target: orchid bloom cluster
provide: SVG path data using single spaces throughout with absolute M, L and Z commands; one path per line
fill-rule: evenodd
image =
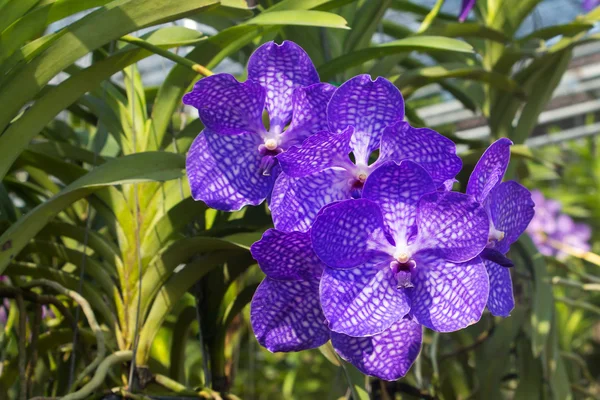
M 280 45 L 270 42 L 260 46 L 248 60 L 248 79 L 242 84 L 229 74 L 219 74 L 201 79 L 183 101 L 197 108 L 205 128 L 192 144 L 187 160 L 187 171 L 193 197 L 217 209 L 229 211 L 268 200 L 275 228 L 268 230 L 250 249 L 265 275 L 251 303 L 251 324 L 259 343 L 271 351 L 297 351 L 318 347 L 330 341 L 339 355 L 365 373 L 391 381 L 405 375 L 420 352 L 423 326 L 442 333 L 460 330 L 479 320 L 486 306 L 493 315 L 508 316 L 514 305 L 507 253 L 510 246 L 526 228 L 534 213 L 529 191 L 514 181 L 501 182 L 509 161 L 511 141 L 500 138 L 483 154 L 468 182 L 466 194 L 451 191 L 462 164 L 453 141 L 428 128 L 414 128 L 404 121 L 404 101 L 398 89 L 384 78 L 371 79 L 368 75 L 358 75 L 337 88 L 321 82 L 308 55 L 293 42 L 285 41 Z
M 547 198 L 538 190 L 532 191 L 532 198 L 536 207 L 536 214 L 527 228 L 527 232 L 531 237 L 536 246 L 541 253 L 546 256 L 552 256 L 562 261 L 566 260 L 568 255 L 551 244 L 554 242 L 568 245 L 582 251 L 590 251 L 591 247 L 589 243 L 592 235 L 592 231 L 590 226 L 584 223 L 577 223 L 569 216 L 561 212 L 562 206 L 559 202 L 553 199 Z

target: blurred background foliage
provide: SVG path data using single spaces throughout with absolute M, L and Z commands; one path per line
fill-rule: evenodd
M 0 287 L 0 399 L 23 399 L 32 397 L 77 399 L 122 397 L 137 399 L 179 397 L 271 399 L 403 398 L 448 399 L 587 399 L 600 397 L 600 280 L 599 276 L 600 174 L 597 137 L 535 147 L 528 142 L 579 46 L 596 41 L 600 8 L 583 15 L 577 1 L 565 0 L 570 11 L 556 22 L 535 26 L 539 8 L 552 0 L 480 0 L 468 21 L 457 23 L 458 2 L 393 0 L 0 0 Z M 426 124 L 421 108 L 450 99 L 479 120 L 487 135 L 473 137 L 458 134 L 461 124 L 441 122 L 432 126 L 457 142 L 465 162 L 461 183 L 465 181 L 479 155 L 493 139 L 504 135 L 515 142 L 509 175 L 561 202 L 563 212 L 593 227 L 591 252 L 569 247 L 562 260 L 541 255 L 530 238 L 524 236 L 511 252 L 517 306 L 510 318 L 498 319 L 486 312 L 479 323 L 459 332 L 441 335 L 427 331 L 421 355 L 406 378 L 394 383 L 368 379 L 335 357 L 329 347 L 295 354 L 272 354 L 258 346 L 249 326 L 248 304 L 262 275 L 247 250 L 271 224 L 266 205 L 229 214 L 213 210 L 191 199 L 184 172 L 186 151 L 203 126 L 194 113 L 182 107 L 181 96 L 199 79 L 215 71 L 230 71 L 245 80 L 243 69 L 252 51 L 267 40 L 294 40 L 308 51 L 323 80 L 337 85 L 359 72 L 389 78 L 407 98 L 407 119 L 418 127 Z M 139 68 L 149 57 L 162 67 L 151 84 Z M 583 124 L 595 124 L 592 114 Z

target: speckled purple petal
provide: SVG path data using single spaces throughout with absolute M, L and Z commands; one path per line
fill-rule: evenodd
M 294 90 L 298 87 L 311 85 L 319 82 L 319 76 L 310 58 L 302 48 L 293 42 L 283 41 L 282 45 L 272 42 L 268 42 L 257 48 L 250 58 L 248 64 L 248 79 L 258 82 L 266 89 L 266 107 L 269 113 L 271 129 L 279 129 L 280 133 L 292 118 L 292 98 Z
M 387 127 L 382 134 L 380 155 L 379 160 L 389 160 L 400 161 L 405 159 L 413 161 L 422 166 L 431 176 L 438 187 L 443 184 L 446 180 L 453 179 L 462 167 L 462 161 L 456 154 L 456 147 L 453 141 L 428 128 L 415 128 L 406 122 L 400 121 Z
M 403 119 L 404 115 L 404 101 L 400 92 L 392 83 L 384 78 L 380 77 L 373 81 L 370 76 L 365 74 L 350 79 L 337 89 L 330 100 L 327 111 L 329 126 L 332 131 L 344 130 L 348 126 L 353 126 L 355 131 L 351 144 L 358 163 L 368 164 L 368 159 L 371 152 L 380 147 L 381 134 L 387 125 Z
M 381 211 L 375 202 L 363 199 L 345 200 L 332 205 L 321 211 L 317 217 L 311 229 L 311 235 L 314 251 L 325 264 L 333 268 L 352 268 L 368 262 L 374 262 L 388 255 L 381 251 L 389 245 Z
M 346 170 L 329 168 L 311 175 L 300 178 L 292 178 L 283 173 L 278 177 L 273 190 L 270 203 L 270 208 L 274 224 L 277 229 L 284 231 L 308 231 L 321 208 L 326 205 L 335 201 L 350 199 L 351 195 L 350 175 Z
M 194 89 L 183 97 L 183 103 L 197 108 L 201 119 L 205 127 L 219 134 L 234 135 L 246 132 L 263 132 L 262 114 L 265 104 L 265 89 L 256 82 L 248 81 L 240 83 L 230 74 L 217 74 L 201 79 L 195 84 Z
M 599 4 L 599 0 L 583 0 L 582 2 L 582 6 L 584 10 L 588 12 L 592 10 Z
M 441 332 L 449 332 L 459 330 L 477 322 L 480 318 L 487 302 L 489 291 L 489 282 L 487 272 L 482 260 L 478 257 L 465 263 L 458 264 L 447 261 L 432 252 L 419 252 L 415 258 L 417 264 L 412 279 L 415 288 L 407 289 L 411 300 L 411 313 L 419 323 L 433 330 Z
M 330 334 L 333 347 L 342 358 L 357 367 L 362 373 L 389 381 L 393 381 L 405 376 L 420 352 L 422 340 L 422 326 L 408 318 L 403 318 L 391 325 L 388 329 L 381 333 L 370 337 L 353 337 L 333 332 Z
M 312 249 L 309 233 L 293 232 L 284 232 L 274 229 L 270 229 L 265 232 L 260 240 L 252 245 L 250 250 L 262 271 L 270 278 L 276 280 L 318 280 L 322 273 L 324 266 L 320 259 L 316 255 Z
M 187 174 L 193 198 L 204 202 L 210 207 L 225 211 L 231 211 L 238 210 L 246 205 L 257 205 L 263 202 L 270 192 L 277 175 L 266 176 L 262 175 L 259 169 L 262 156 L 256 151 L 263 140 L 256 134 L 248 133 L 236 135 L 220 135 L 205 128 L 194 141 L 187 155 L 186 164 Z
M 508 317 L 515 306 L 510 270 L 489 260 L 483 259 L 489 278 L 489 295 L 487 303 L 487 307 L 493 315 L 503 317 Z
M 483 202 L 494 187 L 501 182 L 508 165 L 510 158 L 510 146 L 514 143 L 506 138 L 501 138 L 488 147 L 476 165 L 469 179 L 467 187 L 466 193 L 475 197 L 479 202 Z
M 451 192 L 437 192 L 424 195 L 419 202 L 419 211 L 417 216 L 418 238 L 418 248 L 423 249 L 428 248 L 437 250 L 442 257 L 455 262 L 463 262 L 471 259 L 481 253 L 488 241 L 489 227 L 489 219 L 484 209 L 470 196 L 461 193 Z
M 299 145 L 309 136 L 317 132 L 324 131 L 329 129 L 327 121 L 327 105 L 332 95 L 336 88 L 328 83 L 319 83 L 304 87 L 299 87 L 295 89 L 292 97 L 293 109 L 292 120 L 289 127 L 282 135 L 282 146 L 285 150 L 293 145 Z
M 301 146 L 293 146 L 288 150 L 278 155 L 277 158 L 284 173 L 291 177 L 303 177 L 333 166 L 352 163 L 349 158 L 350 148 L 350 142 L 353 132 L 353 128 L 349 127 L 341 132 L 335 132 L 324 131 L 316 133 L 305 140 Z
M 276 281 L 266 277 L 256 290 L 251 303 L 251 324 L 258 342 L 272 352 L 282 352 L 297 351 L 315 348 L 324 344 L 329 340 L 330 332 L 319 303 L 318 286 L 318 280 L 306 281 Z
M 486 201 L 494 225 L 497 230 L 504 232 L 504 238 L 496 243 L 495 248 L 502 253 L 506 253 L 510 247 L 526 229 L 535 214 L 534 209 L 535 203 L 532 201 L 530 191 L 515 181 L 507 181 L 496 186 L 490 193 Z
M 398 164 L 393 161 L 389 161 L 380 166 L 368 177 L 363 188 L 362 197 L 374 201 L 380 206 L 385 222 L 390 229 L 396 242 L 400 240 L 408 242 L 409 229 L 416 223 L 417 207 L 420 198 L 425 194 L 436 191 L 436 186 L 428 173 L 420 166 L 412 161 L 404 160 Z
M 368 263 L 352 269 L 338 270 L 330 268 L 325 268 L 320 285 L 320 299 L 324 314 L 329 322 L 329 327 L 332 331 L 356 337 L 371 336 L 382 332 L 410 312 L 409 299 L 405 288 L 397 288 L 397 281 L 392 270 L 389 266 L 390 259 L 379 264 Z

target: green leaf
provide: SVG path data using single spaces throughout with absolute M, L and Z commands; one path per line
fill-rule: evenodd
M 223 340 L 225 339 L 227 329 L 237 315 L 241 313 L 244 308 L 250 303 L 255 292 L 259 284 L 250 284 L 242 289 L 236 296 L 233 302 L 227 308 L 219 325 L 217 336 L 222 336 Z
M 424 32 L 429 35 L 437 35 L 447 37 L 455 37 L 470 38 L 487 39 L 501 43 L 505 43 L 509 42 L 509 38 L 502 32 L 475 22 L 464 22 L 462 23 L 452 22 L 440 24 L 441 23 L 436 23 Z
M 290 10 L 302 10 L 317 9 L 321 10 L 330 9 L 338 6 L 339 0 L 284 0 L 279 2 L 268 8 L 265 12 L 270 12 Z
M 84 10 L 105 5 L 113 0 L 60 0 L 39 6 L 16 21 L 10 26 L 0 34 L 0 64 L 28 41 L 44 31 L 47 26 L 52 23 Z M 23 0 L 14 3 L 25 3 Z
M 517 43 L 522 43 L 524 44 L 531 40 L 537 39 L 540 40 L 547 40 L 560 35 L 571 36 L 590 30 L 594 25 L 593 23 L 582 21 L 577 21 L 560 25 L 549 26 L 535 31 L 518 40 Z
M 287 10 L 283 11 L 275 11 L 266 13 L 262 13 L 250 20 L 245 24 L 256 25 L 292 25 L 305 26 L 326 27 L 344 29 L 349 29 L 346 20 L 340 16 L 328 12 L 308 10 Z
M 171 347 L 169 353 L 169 357 L 170 361 L 169 366 L 169 376 L 176 380 L 181 379 L 183 363 L 186 357 L 186 349 L 187 339 L 192 325 L 197 319 L 197 311 L 195 307 L 189 306 L 183 309 L 179 314 L 173 328 L 173 340 L 171 340 Z
M 571 384 L 565 364 L 561 355 L 558 340 L 560 333 L 559 327 L 557 323 L 558 318 L 553 318 L 552 325 L 549 335 L 550 336 L 546 343 L 544 356 L 546 380 L 549 383 L 554 400 L 555 399 L 573 400 L 573 395 L 571 391 Z
M 533 129 L 538 122 L 539 116 L 551 98 L 554 91 L 558 85 L 572 57 L 572 51 L 566 51 L 556 55 L 546 67 L 537 71 L 534 78 L 529 80 L 525 84 L 535 95 L 528 100 L 520 115 L 519 120 L 513 134 L 510 138 L 517 144 L 523 143 L 532 133 Z
M 45 125 L 60 112 L 75 101 L 86 92 L 92 90 L 104 80 L 129 65 L 151 55 L 151 52 L 133 46 L 125 48 L 112 56 L 107 58 L 72 76 L 64 82 L 50 90 L 35 103 L 23 116 L 13 123 L 0 137 L 0 178 L 5 175 L 10 166 L 33 137 L 42 130 Z M 169 28 L 163 28 L 150 35 L 147 40 L 155 44 L 168 47 L 179 45 L 179 41 L 189 37 L 189 30 L 185 30 Z M 170 38 L 174 38 L 175 42 L 169 42 Z M 120 131 L 118 127 L 113 128 Z
M 161 286 L 160 290 L 155 297 L 145 322 L 140 332 L 139 343 L 137 358 L 138 365 L 146 365 L 148 360 L 149 352 L 153 339 L 157 333 L 165 319 L 178 301 L 194 284 L 214 268 L 218 265 L 226 262 L 231 257 L 231 253 L 220 251 L 203 257 L 187 265 L 180 271 L 171 277 L 165 284 Z
M 520 331 L 525 318 L 525 311 L 521 308 L 515 308 L 510 317 L 502 320 L 495 328 L 492 335 L 480 346 L 476 352 L 476 364 L 478 367 L 475 371 L 479 383 L 478 392 L 484 394 L 486 400 L 503 400 L 502 392 L 498 389 L 501 386 L 502 378 L 510 366 L 510 352 L 507 352 Z
M 554 310 L 554 299 L 551 285 L 548 281 L 547 267 L 544 258 L 530 238 L 526 235 L 522 235 L 517 242 L 517 248 L 531 270 L 534 278 L 534 292 L 533 303 L 531 313 L 531 324 L 532 330 L 531 335 L 532 353 L 536 358 L 541 354 L 548 339 L 552 322 Z
M 0 9 L 0 32 L 4 31 L 6 28 L 23 15 L 29 10 L 37 4 L 41 0 L 19 0 L 17 1 L 11 0 Z
M 452 78 L 471 80 L 482 82 L 498 89 L 510 92 L 518 95 L 525 96 L 516 81 L 505 75 L 476 66 L 468 66 L 464 64 L 455 63 L 443 64 L 406 71 L 393 80 L 395 85 L 399 87 L 403 93 L 408 96 L 418 88 L 447 79 Z
M 24 276 L 34 278 L 44 278 L 52 280 L 71 290 L 77 291 L 79 287 L 79 279 L 70 274 L 52 267 L 48 267 L 30 263 L 17 262 L 13 262 L 6 267 L 5 274 L 9 276 Z M 108 326 L 116 326 L 115 316 L 100 292 L 97 291 L 94 285 L 84 281 L 82 287 L 82 294 L 89 302 L 93 309 L 100 314 Z
M 123 35 L 144 27 L 181 18 L 201 10 L 218 2 L 217 0 L 194 0 L 167 2 L 163 0 L 116 0 L 86 16 L 61 31 L 61 36 L 51 43 L 45 51 L 22 68 L 5 84 L 0 92 L 0 103 L 5 105 L 0 111 L 0 131 L 4 129 L 27 101 L 31 100 L 50 79 L 71 64 L 91 51 L 116 39 Z
M 355 17 L 352 23 L 352 29 L 346 37 L 343 46 L 343 52 L 346 53 L 356 49 L 370 46 L 372 37 L 380 23 L 380 21 L 392 0 L 370 0 L 362 3 L 355 13 Z
M 414 13 L 418 15 L 425 16 L 430 12 L 430 7 L 424 6 L 412 1 L 408 0 L 394 0 L 392 4 L 392 8 L 396 10 L 409 12 Z M 455 22 L 459 16 L 455 15 L 439 12 L 437 18 L 446 20 Z
M 219 256 L 209 253 L 216 252 L 227 252 L 227 254 L 237 256 L 248 252 L 248 249 L 230 241 L 218 238 L 197 236 L 199 237 L 183 238 L 170 245 L 167 249 L 160 253 L 151 261 L 143 276 L 141 293 L 142 303 L 141 309 L 143 315 L 159 291 L 170 278 L 177 267 L 185 263 L 194 256 L 202 254 L 206 256 L 188 264 L 190 268 L 195 265 L 206 270 L 205 274 L 221 260 Z M 134 304 L 137 303 L 138 294 L 136 293 L 134 297 Z
M 103 157 L 81 147 L 62 142 L 54 141 L 48 141 L 32 143 L 29 147 L 30 151 L 46 154 L 57 158 L 86 163 L 93 165 L 100 165 L 106 161 Z
M 535 357 L 532 353 L 532 347 L 530 342 L 526 337 L 522 337 L 517 343 L 516 347 L 517 353 L 517 362 L 519 381 L 514 397 L 516 399 L 526 399 L 537 400 L 541 399 L 544 391 L 543 382 L 543 373 L 541 359 Z
M 180 105 L 182 96 L 191 83 L 198 75 L 187 68 L 177 64 L 170 71 L 160 88 L 153 105 L 151 118 L 152 122 L 147 149 L 158 149 L 162 145 L 173 114 Z M 261 32 L 262 27 L 256 26 L 242 25 L 227 29 L 198 44 L 194 50 L 187 54 L 186 58 L 211 69 L 229 55 L 252 42 Z
M 104 187 L 127 183 L 132 183 L 154 181 L 163 181 L 180 177 L 185 164 L 185 157 L 177 154 L 162 152 L 146 152 L 123 157 L 112 160 L 96 168 L 64 188 L 60 193 L 31 211 L 10 227 L 0 238 L 0 274 L 9 263 L 36 234 L 56 215 L 74 202 Z
M 349 388 L 352 395 L 352 400 L 369 400 L 370 398 L 369 392 L 367 389 L 367 377 L 363 374 L 355 367 L 352 364 L 342 361 L 342 365 Z
M 360 65 L 367 61 L 384 57 L 388 55 L 417 51 L 431 52 L 438 51 L 445 51 L 465 53 L 473 53 L 473 48 L 468 43 L 455 39 L 447 38 L 436 36 L 414 36 L 359 50 L 344 55 L 334 59 L 320 66 L 318 70 L 322 80 L 327 81 L 333 77 L 338 73 L 355 66 Z

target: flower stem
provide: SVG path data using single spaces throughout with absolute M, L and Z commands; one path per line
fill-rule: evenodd
M 213 72 L 207 68 L 188 59 L 160 47 L 152 44 L 144 40 L 131 35 L 124 35 L 118 40 L 138 46 L 168 59 L 178 64 L 189 68 L 205 77 L 213 75 Z
M 81 400 L 87 398 L 102 385 L 110 368 L 115 365 L 131 360 L 133 356 L 133 352 L 129 350 L 118 351 L 105 358 L 99 365 L 92 379 L 78 391 L 67 395 L 62 398 L 62 400 Z

